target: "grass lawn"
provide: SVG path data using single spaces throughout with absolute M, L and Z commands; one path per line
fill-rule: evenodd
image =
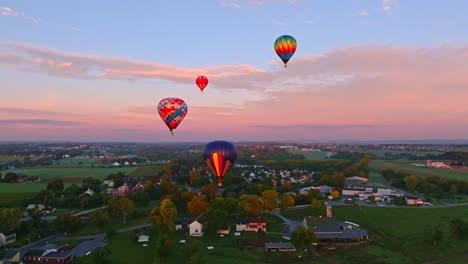
M 60 178 L 64 179 L 69 178 L 82 178 L 93 177 L 102 180 L 110 174 L 120 172 L 129 173 L 136 169 L 132 167 L 123 167 L 121 168 L 44 168 L 22 169 L 18 169 L 5 171 L 2 173 L 11 172 L 20 173 L 24 174 L 28 176 L 35 176 L 39 177 L 43 179 Z
M 104 233 L 108 230 L 115 230 L 129 227 L 141 225 L 151 223 L 150 218 L 148 217 L 136 218 L 132 218 L 128 215 L 127 214 L 126 223 L 127 224 L 123 224 L 123 217 L 120 217 L 112 219 L 111 223 L 104 227 L 105 228 L 100 228 L 93 224 L 92 223 L 85 226 L 72 234 L 70 235 L 73 236 L 91 235 L 93 234 Z
M 327 155 L 328 151 L 310 151 L 294 150 L 292 149 L 288 151 L 294 154 L 299 154 L 304 156 L 306 158 L 304 159 L 313 160 L 323 160 L 327 158 L 326 153 Z
M 391 208 L 369 207 L 345 206 L 332 207 L 334 216 L 338 220 L 355 222 L 368 231 L 375 240 L 367 249 L 363 250 L 350 251 L 342 252 L 334 257 L 342 263 L 423 263 L 432 260 L 439 259 L 465 251 L 468 245 L 468 238 L 464 241 L 459 241 L 452 238 L 448 229 L 449 221 L 454 218 L 460 217 L 468 223 L 468 206 L 452 208 Z M 285 216 L 293 219 L 300 220 L 304 217 L 310 214 L 310 208 L 302 210 L 289 210 Z M 444 240 L 442 244 L 436 247 L 432 243 L 432 232 L 437 226 L 444 234 Z
M 160 171 L 166 166 L 162 164 L 155 164 L 153 165 L 147 166 L 143 166 L 136 169 L 130 173 L 130 176 L 143 177 L 157 176 Z
M 369 182 L 376 183 L 388 184 L 387 182 L 381 173 L 376 171 L 371 171 L 368 176 L 369 178 Z
M 416 176 L 439 176 L 439 177 L 455 179 L 460 180 L 468 180 L 468 173 L 458 172 L 447 169 L 437 169 L 433 168 L 417 167 L 409 163 L 422 163 L 417 161 L 402 161 L 380 160 L 371 160 L 369 163 L 369 169 L 374 170 L 391 169 L 412 174 Z

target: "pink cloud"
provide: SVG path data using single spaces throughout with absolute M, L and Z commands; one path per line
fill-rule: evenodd
M 67 127 L 55 127 L 50 133 L 59 137 L 108 137 L 113 139 L 164 140 L 206 140 L 217 138 L 237 140 L 336 139 L 350 138 L 361 139 L 434 138 L 465 138 L 468 130 L 468 76 L 466 72 L 468 65 L 468 46 L 443 46 L 435 48 L 408 48 L 379 45 L 367 45 L 339 49 L 313 56 L 292 58 L 286 70 L 278 61 L 272 62 L 267 72 L 248 65 L 232 66 L 228 65 L 208 67 L 203 69 L 216 76 L 213 81 L 215 87 L 246 88 L 250 91 L 264 91 L 264 98 L 256 101 L 245 101 L 238 107 L 218 105 L 207 106 L 199 105 L 189 105 L 189 111 L 183 122 L 175 131 L 176 137 L 169 137 L 167 129 L 157 114 L 155 105 L 130 105 L 115 114 L 105 114 L 89 117 L 58 115 L 44 112 L 40 119 L 80 122 L 84 123 L 78 130 Z M 71 78 L 105 78 L 97 76 L 89 77 L 86 69 L 104 69 L 120 78 L 161 78 L 183 83 L 193 82 L 191 75 L 199 70 L 114 58 L 66 53 L 31 47 L 18 47 L 9 45 L 14 52 L 7 56 L 0 56 L 2 63 L 24 70 L 23 61 L 39 61 L 32 70 L 55 76 Z M 44 126 L 18 126 L 16 135 L 45 135 Z M 12 132 L 6 129 L 0 131 L 0 137 L 14 139 Z M 76 66 L 78 70 L 62 71 L 62 69 Z M 27 112 L 22 112 L 21 118 L 26 119 Z M 21 58 L 11 59 L 18 52 Z M 99 107 L 95 106 L 98 114 Z

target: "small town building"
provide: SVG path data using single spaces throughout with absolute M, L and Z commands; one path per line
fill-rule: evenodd
M 6 264 L 15 263 L 19 263 L 20 261 L 20 252 L 17 250 L 11 249 L 7 249 L 3 251 L 0 251 L 0 264 Z
M 189 229 L 189 235 L 192 236 L 199 237 L 203 236 L 203 225 L 199 219 L 199 217 L 198 217 L 188 225 Z
M 332 218 L 318 217 L 313 217 L 309 216 L 304 218 L 303 222 L 303 226 L 309 230 L 313 230 L 317 238 L 320 243 L 352 242 L 367 241 L 369 238 L 368 234 L 365 230 L 359 229 L 357 225 L 353 225 L 345 222 L 339 222 Z
M 218 229 L 218 234 L 223 235 L 228 235 L 230 232 L 230 226 L 228 225 L 224 225 L 226 226 L 221 226 L 219 230 Z
M 272 242 L 268 243 L 265 243 L 265 251 L 270 251 L 268 252 L 275 251 L 296 251 L 295 245 L 293 243 L 289 242 L 280 242 L 278 243 Z
M 266 232 L 267 228 L 267 223 L 266 218 L 260 217 L 248 217 L 241 219 L 236 225 L 236 231 L 240 232 L 241 231 L 254 231 L 256 232 L 261 231 Z
M 138 239 L 138 242 L 149 242 L 150 236 L 147 232 L 144 231 L 142 232 L 141 233 L 137 235 Z
M 16 241 L 16 233 L 12 230 L 2 230 L 4 231 L 0 231 L 0 246 L 3 246 L 8 244 L 13 243 Z
M 30 249 L 24 254 L 23 259 L 24 262 L 33 263 L 72 263 L 74 256 L 67 245 L 47 244 L 41 247 Z
M 368 182 L 368 178 L 361 177 L 355 176 L 351 177 L 345 178 L 346 183 L 349 184 L 366 184 Z

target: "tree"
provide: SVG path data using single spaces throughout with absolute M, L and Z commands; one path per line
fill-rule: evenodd
M 239 206 L 246 214 L 252 215 L 256 215 L 260 214 L 263 208 L 262 198 L 256 195 L 245 194 L 240 197 Z
M 310 230 L 304 227 L 297 227 L 291 234 L 291 240 L 297 248 L 300 248 L 310 246 L 313 242 L 317 242 L 317 239 L 313 231 Z
M 96 254 L 94 256 L 94 262 L 97 264 L 105 264 L 110 263 L 110 260 L 108 258 L 112 253 L 108 246 L 106 246 L 104 247 L 99 248 L 96 250 Z
M 458 188 L 456 184 L 452 183 L 450 186 L 450 193 L 454 194 L 454 195 L 458 193 Z
M 432 239 L 434 246 L 436 246 L 442 242 L 443 238 L 443 234 L 441 230 L 440 229 L 436 229 L 433 233 L 432 235 Z
M 47 186 L 47 190 L 53 193 L 59 193 L 63 191 L 64 189 L 63 181 L 60 179 L 55 179 L 51 181 L 50 181 Z
M 369 202 L 371 203 L 375 203 L 375 198 L 376 200 L 375 196 L 372 195 L 368 197 Z
M 415 190 L 418 183 L 418 179 L 414 176 L 411 175 L 409 176 L 404 177 L 404 181 L 407 188 L 412 191 Z
M 14 208 L 6 208 L 4 209 L 0 209 L 0 229 L 13 229 L 18 223 L 20 219 L 24 214 L 22 210 Z
M 56 224 L 57 229 L 64 231 L 68 234 L 78 230 L 81 226 L 81 220 L 80 218 L 69 213 L 65 213 L 58 216 L 55 221 L 55 226 Z
M 124 219 L 124 225 L 126 222 L 126 214 L 127 216 L 129 210 L 133 209 L 135 207 L 133 201 L 125 197 L 121 198 L 116 198 L 110 199 L 108 203 L 109 209 L 113 212 L 118 214 L 122 214 Z
M 199 189 L 200 192 L 205 195 L 208 201 L 210 201 L 216 197 L 217 195 L 217 186 L 214 184 L 209 184 L 205 186 L 204 186 Z
M 311 202 L 311 207 L 313 211 L 312 215 L 313 214 L 315 216 L 325 216 L 326 214 L 326 206 L 323 200 L 316 199 L 312 199 Z
M 406 205 L 406 203 L 405 199 L 401 196 L 397 196 L 393 199 L 393 203 L 396 205 L 403 206 L 401 205 Z
M 278 194 L 276 190 L 267 190 L 262 192 L 262 196 L 263 208 L 271 212 L 273 209 L 277 208 L 277 200 Z
M 110 223 L 110 218 L 109 214 L 105 211 L 99 210 L 100 211 L 93 212 L 91 215 L 92 220 L 95 225 L 101 228 L 104 227 Z
M 151 218 L 154 223 L 160 224 L 165 226 L 170 230 L 174 229 L 174 223 L 177 217 L 178 213 L 176 206 L 172 203 L 170 199 L 164 199 L 161 203 L 160 207 L 153 208 L 153 209 L 151 213 Z
M 461 238 L 464 237 L 466 229 L 466 224 L 463 219 L 459 218 L 458 218 L 451 220 L 449 224 L 449 228 L 452 235 L 457 238 Z
M 287 193 L 284 193 L 281 202 L 281 213 L 284 213 L 287 208 L 294 206 L 294 199 L 291 194 Z
M 340 196 L 340 192 L 338 190 L 334 190 L 330 192 L 330 194 L 333 198 L 334 199 L 339 198 Z
M 217 231 L 224 225 L 228 224 L 228 215 L 227 211 L 224 210 L 211 207 L 208 207 L 208 208 L 204 216 L 204 219 L 206 219 L 206 232 L 210 235 L 216 235 Z
M 208 204 L 205 199 L 205 195 L 195 195 L 197 196 L 193 196 L 192 199 L 188 204 L 187 202 L 187 211 L 190 216 L 195 217 L 200 215 L 206 212 L 208 205 Z

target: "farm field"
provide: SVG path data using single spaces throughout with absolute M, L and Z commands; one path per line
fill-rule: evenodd
M 96 164 L 94 165 L 100 164 L 100 160 L 95 158 L 87 158 L 74 157 L 70 158 L 67 158 L 59 160 L 54 162 L 54 166 L 70 166 L 89 167 L 94 164 Z
M 363 152 L 376 155 L 377 157 L 381 158 L 385 157 L 385 153 L 387 153 L 389 152 L 395 155 L 396 154 L 409 154 L 419 156 L 424 156 L 430 154 L 435 155 L 439 155 L 444 153 L 446 152 L 436 151 L 417 151 L 415 150 L 411 151 L 391 150 L 371 150 L 363 149 L 362 152 Z
M 310 151 L 294 150 L 292 149 L 288 151 L 294 154 L 299 154 L 304 156 L 306 158 L 304 159 L 313 160 L 320 160 L 327 159 L 326 153 L 327 155 L 328 151 Z
M 415 163 L 413 164 L 423 163 L 420 161 L 403 161 L 381 160 L 371 160 L 369 163 L 369 168 L 372 170 L 376 170 L 391 169 L 412 174 L 416 176 L 435 176 L 460 180 L 468 180 L 468 172 L 462 172 L 454 170 L 446 169 L 440 169 L 420 167 L 415 166 L 410 164 Z
M 122 167 L 120 168 L 43 168 L 21 169 L 3 171 L 2 173 L 11 172 L 24 174 L 28 176 L 35 176 L 39 177 L 43 179 L 49 179 L 62 178 L 66 182 L 80 182 L 82 178 L 93 177 L 102 180 L 110 174 L 119 172 L 130 173 L 137 168 L 131 167 Z M 65 179 L 69 179 L 68 181 Z
M 146 166 L 142 166 L 138 168 L 137 168 L 129 174 L 130 176 L 141 177 L 146 177 L 157 176 L 160 171 L 162 171 L 165 166 L 166 165 L 160 164 L 156 164 L 154 165 Z
M 362 228 L 366 229 L 375 240 L 368 248 L 363 250 L 342 252 L 334 257 L 341 263 L 408 263 L 424 263 L 432 260 L 441 259 L 451 255 L 455 255 L 460 252 L 467 251 L 468 239 L 463 241 L 452 239 L 448 228 L 450 220 L 459 217 L 468 223 L 468 206 L 463 206 L 452 208 L 389 208 L 346 206 L 333 207 L 334 217 L 339 220 L 353 222 L 359 224 Z M 310 213 L 311 208 L 299 210 L 289 210 L 285 216 L 292 219 L 301 220 Z M 444 235 L 443 242 L 438 246 L 432 245 L 432 233 L 435 228 L 440 228 Z M 442 262 L 446 263 L 458 263 L 456 262 Z M 458 257 L 453 260 L 458 262 Z

